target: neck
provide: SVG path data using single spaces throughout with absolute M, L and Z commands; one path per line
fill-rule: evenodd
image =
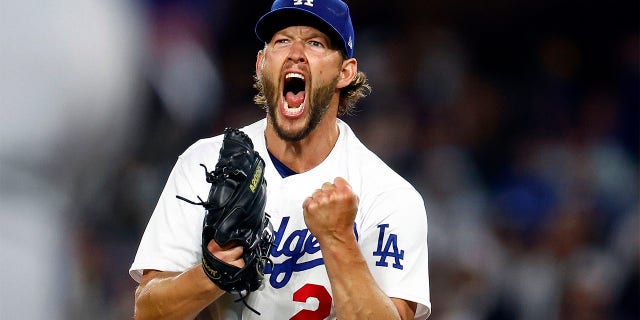
M 268 120 L 265 136 L 267 147 L 274 157 L 275 157 L 288 167 L 296 172 L 300 173 L 308 171 L 317 166 L 325 160 L 335 145 L 339 136 L 339 131 L 336 117 L 330 121 L 322 121 L 315 130 L 305 138 L 299 141 L 293 142 L 282 140 L 276 133 L 272 125 Z

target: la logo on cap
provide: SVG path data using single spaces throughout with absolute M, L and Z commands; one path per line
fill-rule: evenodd
M 303 0 L 294 0 L 294 5 L 306 5 L 312 7 L 313 7 L 313 0 L 306 0 L 303 4 Z

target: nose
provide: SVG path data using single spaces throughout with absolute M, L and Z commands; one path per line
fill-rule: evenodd
M 304 42 L 299 40 L 298 41 L 294 41 L 290 47 L 289 54 L 287 58 L 291 61 L 297 63 L 306 62 L 306 58 L 304 50 Z

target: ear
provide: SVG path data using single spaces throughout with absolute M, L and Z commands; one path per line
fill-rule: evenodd
M 255 68 L 256 70 L 256 74 L 259 78 L 261 75 L 264 57 L 264 50 L 259 50 L 261 51 L 258 51 L 256 59 L 256 64 Z
M 338 81 L 337 88 L 341 89 L 349 85 L 353 80 L 356 76 L 358 71 L 357 64 L 357 60 L 354 58 L 343 60 L 342 64 L 342 68 L 339 75 Z

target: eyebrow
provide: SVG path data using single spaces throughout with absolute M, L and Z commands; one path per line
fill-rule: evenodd
M 305 28 L 305 30 L 310 30 L 301 32 L 291 30 L 290 28 L 287 32 L 287 29 L 291 27 L 289 27 L 278 31 L 273 34 L 275 35 L 279 35 L 277 34 L 294 37 L 295 36 L 302 34 L 304 38 L 324 38 L 330 41 L 331 41 L 331 39 L 328 35 L 321 31 L 309 26 L 299 26 Z M 296 29 L 294 30 L 298 30 L 300 29 Z

